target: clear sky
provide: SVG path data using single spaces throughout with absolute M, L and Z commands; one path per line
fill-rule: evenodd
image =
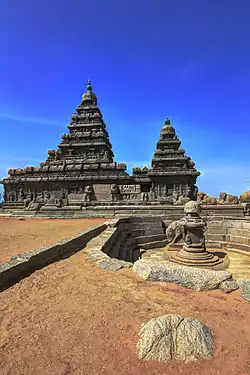
M 39 165 L 46 157 L 48 149 L 56 148 L 75 108 L 79 103 L 88 79 L 92 81 L 110 136 L 116 160 L 127 163 L 128 167 L 150 165 L 162 125 L 166 117 L 170 118 L 188 155 L 192 157 L 202 174 L 198 179 L 198 189 L 216 197 L 222 190 L 237 195 L 249 189 L 250 171 L 250 47 L 250 0 L 242 0 L 48 0 L 1 0 L 0 5 L 0 121 L 1 138 L 0 159 L 0 179 L 7 176 L 7 170 L 11 167 L 23 167 L 29 165 Z

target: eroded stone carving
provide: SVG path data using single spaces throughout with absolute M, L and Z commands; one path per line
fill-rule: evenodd
M 221 192 L 218 200 L 218 204 L 238 204 L 239 202 L 239 200 L 237 196 L 234 196 L 230 194 L 224 193 L 226 192 Z
M 197 202 L 201 204 L 208 205 L 216 205 L 218 202 L 217 198 L 208 196 L 208 195 L 202 192 L 198 192 L 197 195 Z
M 111 187 L 111 197 L 112 201 L 119 201 L 120 199 L 120 190 L 118 185 L 116 184 L 112 184 Z
M 91 202 L 93 194 L 93 187 L 89 185 L 87 185 L 86 187 L 85 185 L 84 192 L 84 201 L 87 202 Z

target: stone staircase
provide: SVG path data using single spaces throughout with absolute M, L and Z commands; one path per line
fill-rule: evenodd
M 111 257 L 131 262 L 135 262 L 137 260 L 141 257 L 141 252 L 150 249 L 160 248 L 166 246 L 167 240 L 164 231 L 163 223 L 161 218 L 145 217 L 131 217 L 126 219 L 121 223 L 119 225 L 117 229 L 116 236 L 115 234 L 116 239 L 107 251 L 106 253 Z
M 151 217 L 130 217 L 130 223 L 127 224 L 127 226 L 129 233 L 130 243 L 127 242 L 127 248 L 131 247 L 132 251 L 131 261 L 135 261 L 141 257 L 141 252 L 150 249 L 160 248 L 166 246 L 167 240 L 164 231 L 163 223 L 161 218 Z

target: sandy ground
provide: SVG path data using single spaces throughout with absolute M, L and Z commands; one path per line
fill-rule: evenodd
M 99 269 L 95 264 L 88 260 L 82 251 L 69 258 L 58 262 L 38 271 L 0 294 L 0 375 L 112 375 L 175 375 L 180 374 L 191 375 L 221 375 L 250 374 L 250 305 L 241 298 L 238 290 L 228 295 L 220 291 L 196 292 L 170 284 L 146 282 L 139 278 L 132 270 L 108 271 Z M 210 327 L 215 335 L 215 350 L 213 358 L 187 364 L 176 362 L 168 363 L 146 362 L 138 360 L 136 353 L 136 346 L 140 325 L 154 317 L 170 313 L 197 318 Z
M 13 255 L 42 246 L 52 244 L 62 239 L 70 237 L 86 229 L 104 222 L 108 219 L 97 218 L 93 219 L 30 219 L 21 220 L 10 218 L 0 218 L 0 261 L 8 260 Z

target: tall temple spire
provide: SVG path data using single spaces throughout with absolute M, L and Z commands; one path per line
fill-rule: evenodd
M 93 93 L 92 85 L 90 80 L 88 80 L 88 81 L 85 92 L 83 93 L 82 98 L 82 105 L 85 101 L 86 103 L 86 105 L 97 105 L 97 98 L 94 92 Z
M 90 80 L 89 79 L 86 87 L 86 91 L 88 91 L 92 92 L 92 85 Z

